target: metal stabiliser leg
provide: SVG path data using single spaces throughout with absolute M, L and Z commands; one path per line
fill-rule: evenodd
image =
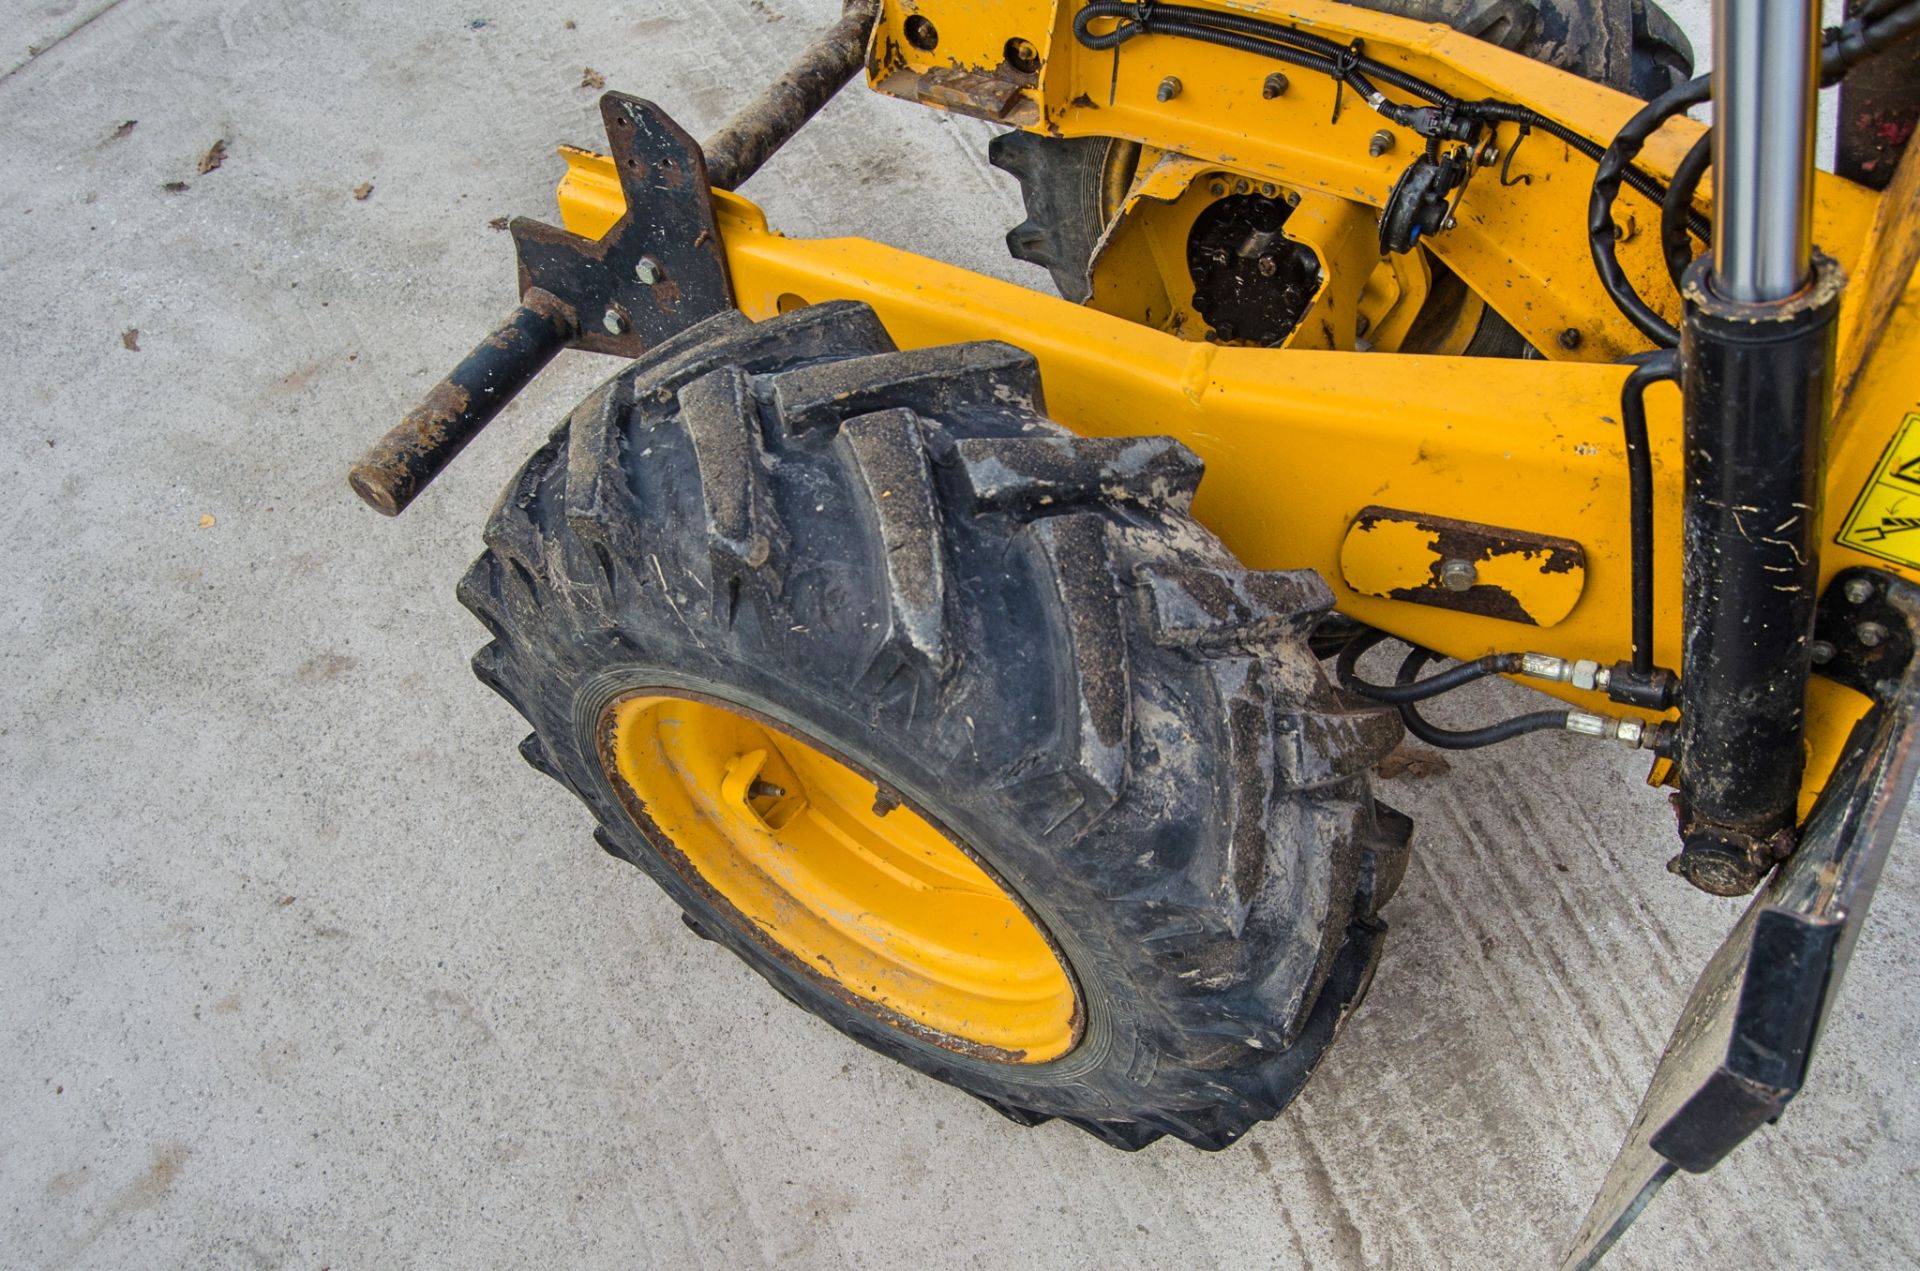
M 625 197 L 626 214 L 599 239 L 588 239 L 521 217 L 510 226 L 519 256 L 520 306 L 411 412 L 353 466 L 348 483 L 365 502 L 387 516 L 398 515 L 564 347 L 633 358 L 734 302 L 723 247 L 712 215 L 710 188 L 733 189 L 746 180 L 839 91 L 861 67 L 878 0 L 847 0 L 841 19 L 811 44 L 789 70 L 734 116 L 701 148 L 650 102 L 616 92 L 604 95 L 600 104 Z
M 1694 986 L 1624 1142 L 1566 1260 L 1568 1268 L 1591 1268 L 1676 1171 L 1704 1172 L 1780 1112 L 1801 1088 L 1820 1029 L 1837 990 L 1920 760 L 1920 673 L 1912 640 L 1920 625 L 1920 588 L 1875 570 L 1844 571 L 1818 599 L 1823 441 L 1833 391 L 1835 322 L 1845 278 L 1809 241 L 1818 4 L 1804 0 L 1720 0 L 1715 9 L 1715 238 L 1713 259 L 1697 261 L 1684 278 L 1680 360 L 1684 402 L 1683 633 L 1677 773 L 1683 849 L 1670 866 L 1706 891 L 1739 896 L 1767 883 Z M 1875 700 L 1804 827 L 1794 825 L 1802 773 L 1805 704 L 1816 625 L 1829 634 L 1830 669 L 1841 661 L 1839 634 L 1863 612 L 1900 640 L 1885 662 L 1862 663 L 1883 641 L 1847 651 L 1841 679 Z
M 1677 803 L 1684 847 L 1670 867 L 1710 893 L 1746 895 L 1791 851 L 1803 759 L 1804 710 L 1818 577 L 1822 440 L 1832 396 L 1834 325 L 1843 278 L 1832 261 L 1816 260 L 1811 245 L 1814 116 L 1819 58 L 1818 0 L 1721 0 L 1715 7 L 1714 254 L 1686 276 L 1681 366 L 1685 411 L 1685 495 L 1683 509 L 1683 654 Z

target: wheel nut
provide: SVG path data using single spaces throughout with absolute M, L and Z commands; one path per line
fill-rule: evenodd
M 1156 92 L 1157 100 L 1164 103 L 1173 100 L 1182 92 L 1182 83 L 1177 77 L 1168 76 L 1160 82 Z
M 663 275 L 659 262 L 653 257 L 644 255 L 636 264 L 634 270 L 636 279 L 643 284 L 651 286 L 659 282 Z
M 1883 625 L 1875 622 L 1864 622 L 1855 627 L 1854 634 L 1861 645 L 1870 648 L 1880 645 L 1888 636 L 1889 632 Z
M 1477 569 L 1471 561 L 1455 558 L 1446 560 L 1441 566 L 1440 575 L 1440 582 L 1448 591 L 1463 592 L 1474 586 L 1477 579 Z
M 628 328 L 627 318 L 615 309 L 609 308 L 604 313 L 602 323 L 603 328 L 608 334 L 617 336 L 625 333 Z
M 1394 134 L 1384 128 L 1372 134 L 1368 146 L 1369 156 L 1376 157 L 1384 155 L 1393 149 L 1395 144 Z
M 1863 604 L 1873 596 L 1873 587 L 1871 582 L 1864 578 L 1855 578 L 1848 581 L 1844 588 L 1844 595 L 1849 602 L 1855 604 Z
M 1268 75 L 1263 82 L 1262 95 L 1265 99 L 1271 100 L 1285 94 L 1289 86 L 1289 79 L 1284 73 L 1275 72 Z

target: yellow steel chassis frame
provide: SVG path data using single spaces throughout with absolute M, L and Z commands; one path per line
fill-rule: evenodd
M 1166 329 L 1166 314 L 1102 312 L 860 238 L 805 240 L 780 236 L 751 202 L 718 190 L 713 197 L 737 303 L 752 318 L 834 298 L 870 302 L 902 347 L 998 338 L 1038 358 L 1051 415 L 1084 434 L 1171 434 L 1208 463 L 1195 513 L 1252 568 L 1317 570 L 1350 616 L 1458 658 L 1518 648 L 1610 663 L 1629 652 L 1628 471 L 1619 421 L 1620 355 L 1647 347 L 1602 292 L 1589 260 L 1585 228 L 1592 161 L 1536 131 L 1513 161 L 1532 181 L 1502 188 L 1490 174 L 1471 180 L 1456 210 L 1457 226 L 1426 246 L 1551 361 L 1215 345 Z M 1349 91 L 1336 122 L 1331 79 L 1224 48 L 1152 35 L 1131 41 L 1118 56 L 1079 47 L 1070 29 L 1074 6 L 1043 0 L 886 0 L 869 54 L 869 82 L 879 91 L 1057 136 L 1117 136 L 1183 159 L 1189 177 L 1273 184 L 1375 213 L 1421 139 L 1388 124 Z M 1823 174 L 1816 189 L 1816 241 L 1852 278 L 1840 319 L 1839 390 L 1827 444 L 1822 581 L 1849 565 L 1875 565 L 1920 580 L 1919 569 L 1838 543 L 1840 528 L 1903 420 L 1920 406 L 1920 166 L 1912 151 L 1884 195 Z M 1586 558 L 1584 583 L 1564 618 L 1538 626 L 1354 591 L 1344 580 L 1340 553 L 1359 512 L 1375 505 L 1577 542 Z M 1637 100 L 1452 31 L 1323 0 L 1239 0 L 1215 7 L 1270 18 L 1364 49 L 1462 98 L 1499 97 L 1531 107 L 1604 144 L 1639 106 Z M 1679 666 L 1681 449 L 1678 394 L 1658 388 L 1648 400 L 1656 498 L 1656 659 Z M 597 238 L 622 213 L 624 200 L 606 159 L 570 148 L 558 198 L 568 229 Z M 1657 249 L 1658 208 L 1628 190 L 1615 206 L 1622 262 L 1641 293 L 1678 315 Z M 1817 677 L 1810 691 L 1806 808 L 1825 780 L 1866 698 Z M 1639 162 L 1664 180 L 1701 130 L 1679 119 L 1654 136 Z M 934 22 L 940 40 L 932 52 L 913 47 L 902 28 L 915 15 Z M 1020 73 L 1006 57 L 1012 39 L 1026 40 L 1042 59 L 1038 73 Z M 1552 690 L 1592 711 L 1623 713 L 1600 697 L 1559 686 Z M 1367 141 L 1381 127 L 1397 132 L 1397 146 L 1376 158 Z M 1268 99 L 1261 85 L 1275 68 L 1289 72 L 1288 91 Z M 1182 91 L 1163 103 L 1155 90 L 1170 75 Z

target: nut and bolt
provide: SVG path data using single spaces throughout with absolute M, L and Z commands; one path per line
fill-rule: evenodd
M 1491 167 L 1498 161 L 1501 155 L 1501 149 L 1496 145 L 1489 143 L 1478 153 L 1477 162 L 1483 167 Z
M 1575 710 L 1568 712 L 1564 728 L 1568 732 L 1605 739 L 1615 739 L 1632 748 L 1654 748 L 1658 743 L 1658 730 L 1649 728 L 1638 718 L 1617 718 Z
M 1262 88 L 1262 94 L 1263 98 L 1270 100 L 1284 95 L 1289 87 L 1289 79 L 1284 73 L 1274 72 L 1265 77 Z
M 627 318 L 615 308 L 608 308 L 603 315 L 602 324 L 603 328 L 608 334 L 616 336 L 625 334 L 629 326 Z
M 1885 641 L 1889 635 L 1888 629 L 1880 623 L 1870 621 L 1861 623 L 1854 628 L 1854 635 L 1860 644 L 1868 648 L 1876 647 Z
M 1260 185 L 1260 193 L 1265 197 L 1272 198 L 1278 193 L 1278 187 L 1270 182 Z
M 1382 128 L 1371 135 L 1368 145 L 1368 151 L 1371 157 L 1380 157 L 1393 149 L 1395 144 L 1395 135 L 1390 131 Z
M 1477 579 L 1477 570 L 1473 563 L 1464 559 L 1455 558 L 1446 560 L 1441 567 L 1439 577 L 1442 586 L 1448 590 L 1456 592 L 1464 592 L 1474 586 Z
M 1581 347 L 1584 337 L 1578 328 L 1569 327 L 1562 330 L 1558 336 L 1558 343 L 1564 350 L 1573 351 Z
M 1822 640 L 1816 640 L 1811 643 L 1809 650 L 1811 661 L 1816 665 L 1824 665 L 1830 663 L 1836 655 L 1837 651 L 1832 643 Z
M 665 274 L 658 260 L 651 256 L 642 256 L 635 265 L 634 272 L 636 279 L 643 284 L 651 286 L 659 282 Z
M 1176 76 L 1167 76 L 1159 84 L 1156 91 L 1156 99 L 1162 103 L 1170 101 L 1179 96 L 1182 90 L 1182 83 Z
M 1244 179 L 1240 179 L 1235 182 L 1235 192 L 1238 194 L 1246 194 L 1250 192 L 1251 186 L 1250 182 Z
M 1224 181 L 1216 179 L 1209 184 L 1209 191 L 1213 197 L 1217 198 L 1222 197 L 1227 193 L 1227 187 Z
M 1039 53 L 1033 44 L 1027 40 L 1019 37 L 1015 37 L 1008 40 L 1003 49 L 1007 62 L 1020 72 L 1031 73 L 1038 70 L 1040 63 Z
M 1855 577 L 1845 584 L 1844 591 L 1845 598 L 1852 604 L 1863 604 L 1873 597 L 1873 585 L 1868 579 Z
M 1521 674 L 1557 683 L 1566 683 L 1584 691 L 1605 692 L 1610 685 L 1611 671 L 1590 659 L 1569 660 L 1546 654 L 1530 652 L 1522 654 L 1519 670 Z
M 1257 272 L 1263 277 L 1272 278 L 1277 272 L 1277 263 L 1273 255 L 1261 255 L 1256 264 Z
M 1442 223 L 1441 227 L 1442 231 L 1456 229 L 1456 218 L 1449 214 Z

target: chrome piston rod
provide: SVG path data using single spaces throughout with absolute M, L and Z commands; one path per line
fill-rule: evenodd
M 1715 0 L 1713 13 L 1714 203 L 1713 288 L 1724 299 L 1747 303 L 1776 302 L 1801 290 L 1811 270 L 1812 197 L 1820 30 L 1820 0 Z

